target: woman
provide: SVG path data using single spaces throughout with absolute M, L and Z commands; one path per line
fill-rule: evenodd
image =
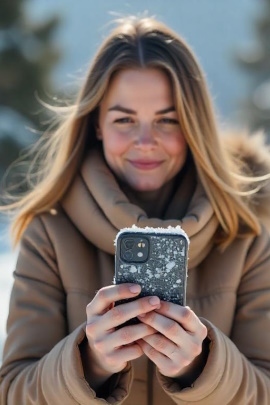
M 75 106 L 59 128 L 48 139 L 39 152 L 45 154 L 42 174 L 31 191 L 23 198 L 4 209 L 16 208 L 17 215 L 13 223 L 14 243 L 21 242 L 10 306 L 5 347 L 1 372 L 1 404 L 8 404 L 169 404 L 269 404 L 270 382 L 269 312 L 270 308 L 270 240 L 265 226 L 269 217 L 266 183 L 262 184 L 258 193 L 258 182 L 269 178 L 269 159 L 258 142 L 247 138 L 238 140 L 220 137 L 203 75 L 193 54 L 186 43 L 167 27 L 151 18 L 131 19 L 121 22 L 104 42 L 95 57 Z M 114 266 L 114 240 L 119 229 L 133 224 L 139 227 L 181 225 L 190 238 L 189 271 L 187 294 L 188 308 L 163 302 L 157 297 L 145 297 L 114 307 L 115 301 L 139 295 L 140 285 L 112 285 Z M 116 328 L 136 315 L 142 321 L 137 325 Z

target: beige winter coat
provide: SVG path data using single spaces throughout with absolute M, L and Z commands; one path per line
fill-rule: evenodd
M 173 190 L 171 184 L 168 191 L 165 186 L 166 204 L 162 220 L 148 218 L 145 212 L 134 203 L 130 202 L 98 154 L 93 153 L 85 159 L 80 172 L 63 200 L 54 210 L 36 217 L 25 231 L 14 276 L 15 280 L 11 298 L 6 342 L 0 376 L 0 405 L 72 405 L 79 404 L 84 405 L 105 404 L 146 405 L 150 397 L 154 405 L 186 404 L 217 405 L 270 405 L 270 241 L 268 233 L 264 229 L 259 237 L 237 238 L 225 252 L 221 253 L 213 243 L 213 237 L 218 225 L 217 220 L 200 184 L 194 181 L 194 175 L 188 170 Z M 132 224 L 162 226 L 181 224 L 190 237 L 190 247 L 187 303 L 207 326 L 210 342 L 210 353 L 204 370 L 191 387 L 182 389 L 174 380 L 161 376 L 155 369 L 152 376 L 145 356 L 129 364 L 104 394 L 105 399 L 99 398 L 85 380 L 80 356 L 79 345 L 85 338 L 86 305 L 90 302 L 99 288 L 112 283 L 114 264 L 114 238 L 119 229 Z M 257 210 L 264 214 L 269 201 L 262 197 Z M 261 158 L 252 157 L 253 164 L 257 165 Z

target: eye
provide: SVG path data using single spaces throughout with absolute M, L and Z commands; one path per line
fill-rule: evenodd
M 158 123 L 162 124 L 177 125 L 179 124 L 179 121 L 176 119 L 165 117 L 161 118 L 159 121 L 158 119 Z
M 125 124 L 132 123 L 134 122 L 132 118 L 130 117 L 122 117 L 124 118 L 119 118 L 114 120 L 115 123 L 121 124 Z

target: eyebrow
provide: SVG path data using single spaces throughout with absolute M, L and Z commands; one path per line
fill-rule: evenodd
M 124 113 L 136 115 L 136 111 L 132 110 L 117 104 L 118 105 L 112 106 L 112 107 L 107 110 L 109 111 L 119 111 Z M 165 114 L 170 112 L 175 111 L 175 107 L 173 106 L 171 106 L 169 107 L 159 111 L 155 112 L 156 115 Z

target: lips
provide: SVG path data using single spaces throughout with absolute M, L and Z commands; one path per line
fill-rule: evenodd
M 151 170 L 157 168 L 162 165 L 163 161 L 151 160 L 128 160 L 129 163 L 134 167 L 141 170 Z

